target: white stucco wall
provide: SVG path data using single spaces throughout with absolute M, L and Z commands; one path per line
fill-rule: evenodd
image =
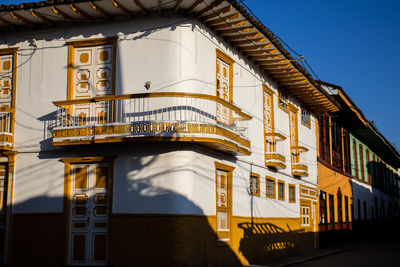
M 130 21 L 118 21 L 100 26 L 96 25 L 62 28 L 56 30 L 30 33 L 31 38 L 22 36 L 7 36 L 9 46 L 19 47 L 18 58 L 15 139 L 14 147 L 18 152 L 15 175 L 14 196 L 15 212 L 62 212 L 62 199 L 64 188 L 64 164 L 58 160 L 67 154 L 52 148 L 50 128 L 54 122 L 56 108 L 51 102 L 66 99 L 67 91 L 67 68 L 68 48 L 65 41 L 118 36 L 116 60 L 116 94 L 155 92 L 189 92 L 215 95 L 216 71 L 216 49 L 219 49 L 235 60 L 233 67 L 233 102 L 238 106 L 253 116 L 247 131 L 251 144 L 252 155 L 228 159 L 230 165 L 235 166 L 233 186 L 234 190 L 233 207 L 234 216 L 284 217 L 299 217 L 299 184 L 315 185 L 317 181 L 315 118 L 311 117 L 311 129 L 302 126 L 300 108 L 298 114 L 299 144 L 308 148 L 308 164 L 309 176 L 297 180 L 291 176 L 290 163 L 289 138 L 285 140 L 287 168 L 277 173 L 265 168 L 264 161 L 263 118 L 263 82 L 274 91 L 275 127 L 277 132 L 289 137 L 289 127 L 288 114 L 278 108 L 277 89 L 276 83 L 263 74 L 254 65 L 196 21 L 177 16 L 173 17 L 140 18 Z M 156 145 L 151 147 L 148 155 L 142 151 L 130 150 L 106 151 L 98 150 L 94 153 L 117 155 L 115 163 L 113 211 L 117 213 L 162 213 L 215 214 L 215 173 L 214 160 L 227 160 L 218 153 L 189 151 L 160 151 Z M 272 200 L 265 197 L 265 175 L 285 181 L 285 201 Z M 250 171 L 260 174 L 261 197 L 251 197 L 248 192 Z M 296 204 L 288 203 L 288 183 L 296 185 Z M 143 85 L 147 81 L 151 81 L 151 88 L 147 91 Z M 290 102 L 299 108 L 301 104 L 289 97 Z M 149 200 L 145 205 L 138 205 L 137 200 Z M 160 205 L 153 201 L 156 195 L 158 200 L 163 200 Z M 45 151 L 52 151 L 48 157 Z M 154 155 L 154 151 L 159 151 L 158 155 Z M 50 197 L 55 201 L 46 201 Z M 7 47 L 0 43 L 0 48 Z

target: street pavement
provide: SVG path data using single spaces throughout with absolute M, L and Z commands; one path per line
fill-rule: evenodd
M 337 267 L 358 266 L 400 267 L 400 241 L 396 234 L 388 237 L 380 237 L 364 238 L 364 240 L 316 250 L 306 253 L 291 257 L 284 258 L 274 261 L 269 262 L 264 265 L 249 265 L 252 267 L 281 267 L 285 266 L 306 267 L 326 266 L 327 267 L 333 266 Z

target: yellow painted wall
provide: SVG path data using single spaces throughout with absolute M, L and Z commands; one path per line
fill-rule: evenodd
M 109 242 L 109 266 L 193 266 L 240 266 L 244 264 L 252 264 L 270 259 L 287 256 L 314 248 L 315 233 L 301 227 L 299 218 L 268 218 L 232 217 L 231 226 L 231 241 L 227 244 L 217 241 L 215 216 L 169 215 L 148 215 L 114 214 L 111 220 Z M 66 226 L 63 214 L 21 214 L 14 216 L 11 239 L 10 262 L 14 266 L 61 266 L 65 263 L 67 252 Z
M 338 219 L 337 206 L 337 194 L 339 187 L 342 194 L 342 209 L 343 215 L 342 213 L 343 222 L 345 219 L 345 205 L 344 196 L 348 196 L 349 201 L 348 204 L 349 218 L 352 222 L 351 213 L 352 189 L 351 182 L 351 178 L 348 177 L 330 168 L 319 162 L 318 163 L 318 189 L 327 193 L 327 209 L 329 212 L 329 194 L 334 195 L 335 221 L 336 223 Z M 330 223 L 329 216 L 327 216 L 328 223 Z

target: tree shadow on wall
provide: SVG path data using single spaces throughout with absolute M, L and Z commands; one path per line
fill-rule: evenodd
M 304 245 L 307 244 L 313 244 L 312 238 L 314 238 L 314 233 L 303 231 L 305 229 L 291 230 L 288 224 L 288 232 L 276 225 L 271 223 L 260 223 L 246 222 L 244 223 L 239 223 L 237 227 L 243 229 L 243 237 L 240 241 L 239 250 L 249 262 L 251 264 L 261 263 L 286 256 L 293 255 L 302 252 L 306 249 Z
M 184 164 L 170 164 L 168 168 L 153 168 L 153 163 L 159 161 L 162 151 L 177 149 L 175 144 L 164 147 L 157 145 L 150 149 L 148 145 L 138 144 L 132 146 L 126 145 L 113 147 L 126 155 L 125 159 L 117 158 L 113 178 L 113 193 L 110 219 L 109 252 L 109 266 L 242 266 L 236 254 L 229 246 L 218 246 L 216 233 L 213 224 L 214 217 L 208 218 L 200 206 L 174 189 L 159 185 L 158 182 L 167 179 L 173 184 L 174 177 L 182 176 L 189 168 Z M 14 212 L 12 220 L 9 265 L 14 266 L 63 266 L 67 260 L 69 211 L 63 211 L 64 204 L 70 200 L 63 197 L 50 197 L 63 186 L 63 173 L 59 173 L 54 180 L 61 183 L 21 202 L 16 202 L 13 207 Z M 16 176 L 20 184 L 28 181 L 41 179 L 44 174 L 28 166 L 24 169 L 20 169 Z M 45 186 L 49 182 L 34 183 L 29 187 L 32 192 L 38 192 L 36 186 Z M 107 156 L 104 150 L 109 150 L 110 147 L 97 148 L 104 153 L 98 153 Z M 16 193 L 21 194 L 22 187 L 18 187 Z M 38 167 L 44 168 L 44 163 L 40 162 Z M 210 196 L 214 197 L 214 191 L 209 191 Z M 42 158 L 53 155 L 42 154 Z M 132 153 L 133 150 L 142 151 L 137 153 Z M 143 170 L 152 170 L 144 173 Z

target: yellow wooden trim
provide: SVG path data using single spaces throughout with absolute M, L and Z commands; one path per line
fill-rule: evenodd
M 216 169 L 224 170 L 225 171 L 232 172 L 236 167 L 222 163 L 215 161 L 214 164 Z
M 233 59 L 220 50 L 218 49 L 216 49 L 216 58 L 219 58 L 224 61 L 229 65 L 229 97 L 230 101 L 228 102 L 232 102 L 233 100 L 233 65 L 235 62 Z M 222 100 L 221 98 L 220 100 Z M 226 102 L 225 100 L 224 102 Z M 217 76 L 217 73 L 216 74 Z M 217 80 L 217 77 L 216 78 Z M 216 89 L 217 91 L 217 88 Z
M 289 203 L 296 203 L 296 188 L 295 184 L 288 184 L 288 194 L 289 192 L 288 199 Z M 294 188 L 294 200 L 290 200 L 290 188 Z
M 73 100 L 73 90 L 74 68 L 74 58 L 75 48 L 82 47 L 99 46 L 97 45 L 113 44 L 113 53 L 112 76 L 112 94 L 115 95 L 116 71 L 116 43 L 119 37 L 107 37 L 105 38 L 100 38 L 80 40 L 75 40 L 67 41 L 66 43 L 68 46 L 68 67 L 67 90 L 67 97 L 68 101 Z M 79 103 L 86 103 L 84 102 L 76 102 Z M 57 102 L 53 102 L 56 105 Z M 64 101 L 57 101 L 62 102 Z
M 305 110 L 302 106 L 301 110 L 301 114 L 300 112 L 301 117 L 301 121 L 300 119 L 302 125 L 310 129 L 311 129 L 311 114 L 306 108 Z M 310 123 L 308 124 L 304 123 L 302 117 L 302 113 L 304 109 L 309 115 L 310 121 Z
M 96 46 L 100 45 L 109 44 L 115 44 L 118 39 L 118 37 L 116 36 L 114 37 L 96 38 L 92 39 L 78 40 L 74 40 L 66 41 L 66 44 L 69 45 L 76 47 Z
M 97 4 L 94 2 L 89 2 L 89 3 L 93 10 L 94 10 L 100 13 L 103 17 L 107 19 L 111 19 L 112 17 L 112 16 Z
M 19 47 L 10 47 L 12 48 L 8 48 L 0 49 L 0 55 L 12 55 L 13 62 L 12 71 L 13 80 L 12 81 L 12 93 L 11 104 L 11 108 L 5 108 L 5 107 L 0 109 L 2 111 L 10 112 L 11 114 L 11 121 L 10 130 L 12 137 L 11 143 L 12 143 L 11 147 L 7 147 L 6 149 L 12 149 L 14 142 L 15 120 L 16 101 L 17 81 L 17 71 L 18 67 L 17 60 L 17 52 L 19 49 Z
M 216 49 L 216 53 L 217 57 L 218 57 L 224 61 L 229 64 L 232 64 L 236 62 L 230 57 L 223 52 L 219 49 Z
M 11 48 L 0 48 L 0 55 L 11 54 L 16 53 L 19 49 L 19 47 L 13 47 Z
M 74 157 L 62 158 L 61 161 L 65 163 L 73 164 L 80 163 L 89 163 L 108 162 L 113 162 L 115 158 L 115 156 L 89 156 L 85 157 Z
M 266 176 L 265 177 L 266 182 L 265 185 L 266 193 L 266 197 L 269 198 L 275 199 L 276 197 L 276 179 L 272 177 Z M 267 194 L 267 180 L 273 181 L 273 195 L 271 196 Z
M 267 85 L 263 84 L 263 90 L 272 96 L 273 94 L 274 96 L 274 91 L 269 87 Z
M 156 136 L 140 137 L 133 136 L 117 137 L 113 137 L 112 134 L 127 134 L 131 133 L 130 125 L 116 126 L 111 125 L 107 126 L 97 126 L 93 131 L 92 127 L 75 129 L 56 129 L 54 132 L 54 136 L 53 145 L 57 146 L 64 145 L 80 145 L 98 143 L 136 142 L 150 141 L 153 142 L 157 141 L 168 142 L 178 141 L 189 142 L 196 142 L 217 143 L 222 144 L 228 147 L 245 154 L 251 154 L 249 149 L 251 145 L 249 140 L 243 138 L 239 135 L 218 126 L 208 125 L 200 125 L 200 128 L 196 127 L 199 125 L 180 123 L 175 124 L 161 123 L 148 123 L 147 125 L 153 129 L 165 125 L 173 127 L 174 131 L 177 135 L 173 136 L 163 136 L 161 130 Z M 189 127 L 187 134 L 191 134 L 206 133 L 225 137 L 225 139 L 206 137 L 195 137 L 179 136 L 179 133 L 183 133 L 181 130 L 186 126 Z M 87 139 L 88 137 L 92 137 L 95 135 L 103 135 L 108 133 L 108 138 L 100 139 Z M 72 137 L 81 137 L 84 139 L 68 139 Z M 65 138 L 65 141 L 58 141 L 58 138 Z M 194 128 L 191 126 L 197 126 Z
M 260 196 L 260 190 L 261 192 L 260 183 L 260 175 L 252 172 L 250 172 L 249 177 L 249 186 L 250 184 L 249 191 L 250 195 L 256 196 Z M 258 192 L 256 193 L 252 193 L 251 190 L 251 177 L 257 177 L 257 184 Z
M 288 103 L 288 108 L 295 113 L 299 112 L 298 111 L 298 108 L 291 103 Z
M 232 188 L 233 174 L 233 170 L 236 168 L 219 162 L 214 161 L 215 169 L 215 188 L 218 188 L 217 181 L 217 171 L 219 170 L 227 172 L 227 183 L 228 199 L 227 203 L 229 208 L 221 210 L 228 211 L 228 217 L 229 241 L 227 242 L 219 242 L 217 239 L 217 245 L 231 245 L 232 243 L 232 231 L 233 233 L 232 224 L 232 215 L 233 211 L 232 202 L 232 194 L 233 190 Z M 215 220 L 215 227 L 217 233 L 218 231 L 218 220 Z M 217 201 L 215 201 L 216 213 L 219 209 L 218 206 Z M 218 199 L 217 190 L 215 190 L 215 192 L 216 200 Z
M 65 235 L 66 241 L 64 251 L 64 265 L 68 265 L 69 247 L 70 246 L 69 241 L 70 229 L 69 225 L 70 221 L 70 216 L 69 212 L 70 208 L 70 198 L 71 194 L 70 189 L 72 165 L 75 164 L 100 163 L 109 163 L 110 165 L 109 190 L 109 202 L 110 207 L 108 213 L 109 218 L 108 235 L 108 242 L 110 242 L 112 217 L 112 210 L 113 188 L 113 180 L 114 164 L 115 156 L 91 156 L 89 157 L 80 157 L 62 158 L 61 161 L 65 163 L 64 176 L 64 208 L 65 222 L 66 228 Z M 110 246 L 108 246 L 108 256 L 111 252 Z M 110 261 L 110 255 L 107 260 Z
M 292 173 L 292 175 L 297 176 L 307 177 L 309 176 L 307 172 L 306 171 L 302 172 L 297 170 L 293 170 Z
M 292 151 L 294 149 L 303 150 L 301 151 L 299 152 L 305 152 L 309 151 L 309 149 L 303 146 L 293 146 L 291 147 Z
M 283 169 L 287 168 L 285 167 L 287 166 L 283 163 L 273 162 L 266 162 L 265 166 L 266 165 L 268 167 L 279 167 Z
M 309 206 L 310 208 L 311 209 L 311 205 L 312 201 L 311 200 L 301 199 L 300 200 L 300 206 L 303 206 L 301 205 L 305 206 Z M 310 209 L 310 213 L 311 211 Z
M 9 12 L 11 13 L 8 13 L 12 16 L 11 17 L 18 21 L 22 21 L 25 24 L 31 28 L 35 28 L 35 23 L 16 13 L 12 11 Z
M 276 141 L 281 141 L 286 139 L 286 136 L 283 135 L 279 133 L 275 132 L 270 132 L 272 133 L 266 133 L 265 136 L 271 136 L 278 137 L 280 139 L 282 140 L 278 140 Z
M 285 182 L 282 180 L 278 180 L 277 183 L 277 196 L 278 200 L 283 200 L 284 202 L 285 198 L 285 190 L 286 192 L 285 187 Z M 279 198 L 279 185 L 280 183 L 283 184 L 283 195 L 282 199 L 280 196 Z
M 112 3 L 116 8 L 120 9 L 123 13 L 127 14 L 131 14 L 131 13 L 128 9 L 123 6 L 118 2 L 116 1 L 118 0 L 112 0 Z
M 305 185 L 300 185 L 300 188 L 305 188 L 313 190 L 315 190 L 316 192 L 317 188 L 315 187 L 313 187 Z
M 263 124 L 264 144 L 264 158 L 265 166 L 269 166 L 274 167 L 274 166 L 283 167 L 279 164 L 268 164 L 267 161 L 267 151 L 268 153 L 267 145 L 268 147 L 267 140 L 266 136 L 275 136 L 279 138 L 285 138 L 284 136 L 278 133 L 275 133 L 274 124 L 275 117 L 274 106 L 274 91 L 270 88 L 264 84 L 263 85 Z M 271 98 L 271 108 L 270 106 L 271 112 L 271 131 L 273 132 L 268 133 L 266 132 L 265 127 L 266 123 L 265 118 L 266 115 L 264 106 L 266 105 L 264 94 L 264 92 L 268 94 Z
M 67 79 L 67 98 L 68 100 L 72 100 L 73 98 L 73 89 L 74 63 L 74 46 L 72 45 L 68 45 L 68 52 Z

